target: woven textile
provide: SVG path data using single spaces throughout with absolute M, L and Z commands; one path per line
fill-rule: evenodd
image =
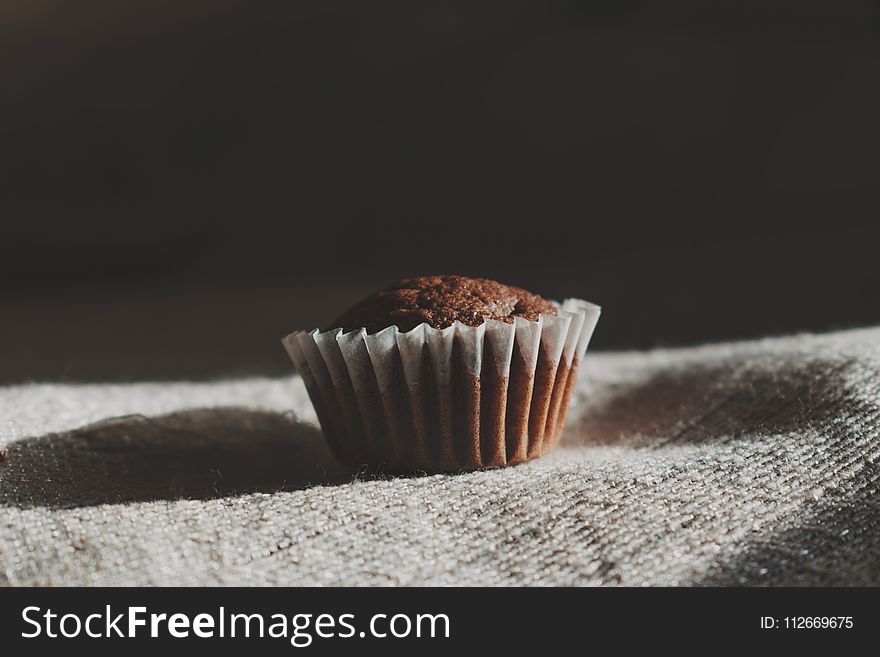
M 545 459 L 515 467 L 467 474 L 386 479 L 365 478 L 334 463 L 325 448 L 301 381 L 295 377 L 194 383 L 144 383 L 103 385 L 31 384 L 0 389 L 0 583 L 15 585 L 269 585 L 497 585 L 880 584 L 880 328 L 654 352 L 588 354 L 560 448 Z

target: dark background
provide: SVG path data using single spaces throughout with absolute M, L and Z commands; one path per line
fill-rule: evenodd
M 291 372 L 278 339 L 290 330 L 322 324 L 362 295 L 403 275 L 452 272 L 494 277 L 557 298 L 580 295 L 605 307 L 594 348 L 639 348 L 863 325 L 879 321 L 877 247 L 880 236 L 880 10 L 877 3 L 852 0 L 679 2 L 294 2 L 165 2 L 7 0 L 0 5 L 0 372 L 2 381 L 204 377 Z

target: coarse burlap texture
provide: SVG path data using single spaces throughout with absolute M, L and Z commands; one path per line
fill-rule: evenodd
M 368 480 L 334 463 L 324 446 L 301 381 L 297 377 L 193 383 L 141 383 L 121 385 L 23 385 L 0 388 L 0 582 L 13 585 L 267 585 L 447 585 L 549 585 L 880 584 L 880 328 L 688 349 L 587 355 L 561 447 L 547 458 L 515 467 L 467 474 Z

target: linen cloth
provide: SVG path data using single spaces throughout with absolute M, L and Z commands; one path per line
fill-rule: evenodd
M 880 584 L 880 328 L 670 350 L 587 354 L 561 446 L 537 462 L 493 471 L 387 479 L 363 476 L 337 465 L 326 451 L 304 388 L 299 378 L 253 378 L 202 383 L 34 384 L 0 387 L 0 583 L 8 585 L 843 585 Z

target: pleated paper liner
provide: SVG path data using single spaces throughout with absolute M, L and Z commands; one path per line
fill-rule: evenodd
M 369 336 L 364 328 L 346 333 L 342 329 L 297 331 L 282 340 L 304 381 L 331 450 L 339 461 L 352 466 L 387 472 L 450 472 L 511 465 L 536 458 L 553 448 L 561 436 L 570 399 L 579 368 L 600 313 L 599 306 L 571 298 L 560 305 L 559 315 L 541 315 L 536 322 L 517 317 L 512 324 L 491 320 L 475 328 L 457 322 L 444 330 L 423 324 L 403 334 L 395 325 Z

